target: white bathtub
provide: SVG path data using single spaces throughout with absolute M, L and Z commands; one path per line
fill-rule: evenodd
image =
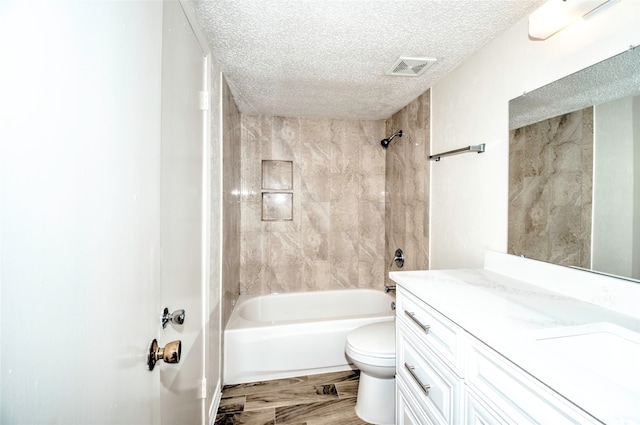
M 394 312 L 390 306 L 395 297 L 382 291 L 370 289 L 346 289 L 342 290 L 317 291 L 253 296 L 240 296 L 224 332 L 224 384 L 235 384 L 337 371 L 351 369 L 344 352 L 346 337 L 352 330 L 369 323 L 394 320 Z

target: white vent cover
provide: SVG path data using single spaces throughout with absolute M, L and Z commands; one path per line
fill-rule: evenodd
M 419 76 L 428 68 L 436 62 L 436 58 L 400 57 L 387 73 L 387 75 L 406 76 Z

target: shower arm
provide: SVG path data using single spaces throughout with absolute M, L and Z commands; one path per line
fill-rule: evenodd
M 381 143 L 382 147 L 386 149 L 390 144 L 391 142 L 396 136 L 401 137 L 402 137 L 403 133 L 402 130 L 400 130 L 394 133 L 388 138 L 381 140 Z
M 394 133 L 388 139 L 390 143 L 396 136 L 402 137 L 402 130 L 399 131 Z

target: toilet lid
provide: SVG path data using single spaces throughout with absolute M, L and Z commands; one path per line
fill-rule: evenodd
M 395 321 L 387 321 L 363 326 L 349 333 L 347 337 L 347 344 L 352 351 L 359 354 L 382 358 L 395 358 Z

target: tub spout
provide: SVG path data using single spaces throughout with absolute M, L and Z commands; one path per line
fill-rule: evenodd
M 388 293 L 391 291 L 396 291 L 396 286 L 394 285 L 385 285 L 385 292 Z

